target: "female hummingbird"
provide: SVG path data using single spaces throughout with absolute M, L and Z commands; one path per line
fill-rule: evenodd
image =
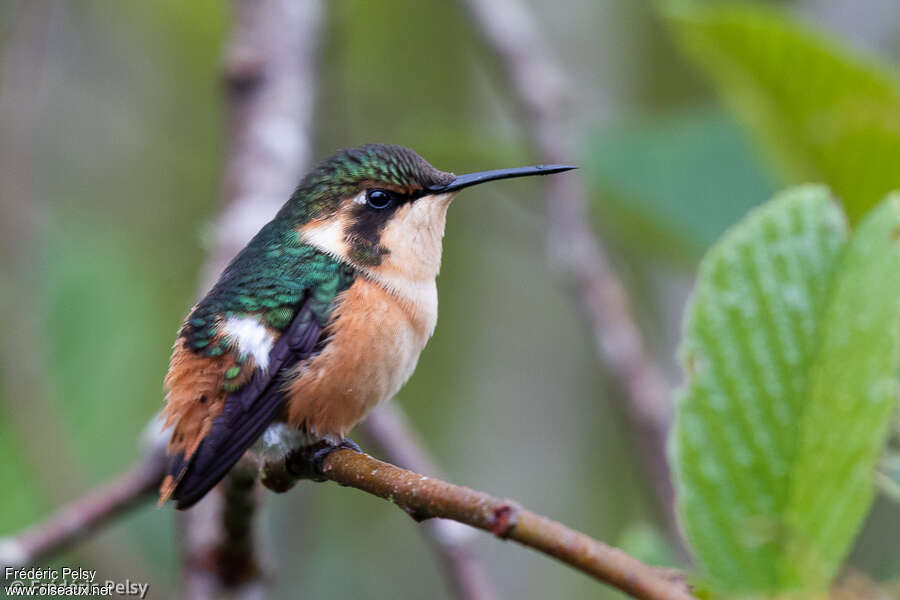
M 338 152 L 312 169 L 279 212 L 230 263 L 209 293 L 191 310 L 178 333 L 166 378 L 166 427 L 171 427 L 169 472 L 162 485 L 160 502 L 173 497 L 181 510 L 194 504 L 210 490 L 269 427 L 289 428 L 306 443 L 338 447 L 348 433 L 376 404 L 393 396 L 410 377 L 438 319 L 436 277 L 440 267 L 446 211 L 459 189 L 498 179 L 558 173 L 575 167 L 555 165 L 496 170 L 458 176 L 436 169 L 410 149 L 392 145 L 372 144 Z

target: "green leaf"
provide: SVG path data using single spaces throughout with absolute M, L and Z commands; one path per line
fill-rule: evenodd
M 818 354 L 810 370 L 809 399 L 800 427 L 800 442 L 792 475 L 791 496 L 786 513 L 788 552 L 782 573 L 783 585 L 797 584 L 806 587 L 832 579 L 870 507 L 875 490 L 874 471 L 885 444 L 897 398 L 897 371 L 900 355 L 900 193 L 895 193 L 864 218 L 842 257 L 835 277 L 828 307 L 823 320 Z
M 822 34 L 772 9 L 759 6 L 723 4 L 705 5 L 681 1 L 664 2 L 665 15 L 686 55 L 711 79 L 722 96 L 767 148 L 793 181 L 823 180 L 843 201 L 851 222 L 855 223 L 890 191 L 900 186 L 900 77 L 896 71 L 850 51 Z
M 696 289 L 688 314 L 681 357 L 688 381 L 679 396 L 672 446 L 680 515 L 689 541 L 716 590 L 733 595 L 786 592 L 819 593 L 828 587 L 859 529 L 873 499 L 876 462 L 882 452 L 897 398 L 896 373 L 900 358 L 900 196 L 893 194 L 866 217 L 848 245 L 843 219 L 825 187 L 807 186 L 785 192 L 732 228 L 702 261 Z
M 753 212 L 725 234 L 702 261 L 692 303 L 688 310 L 681 359 L 688 381 L 678 396 L 672 446 L 680 517 L 688 539 L 701 566 L 709 573 L 714 587 L 732 592 L 754 592 L 776 589 L 784 550 L 781 544 L 782 516 L 788 503 L 796 446 L 797 425 L 806 402 L 807 369 L 816 349 L 817 324 L 824 307 L 830 276 L 846 235 L 843 217 L 824 186 L 807 186 L 787 191 Z

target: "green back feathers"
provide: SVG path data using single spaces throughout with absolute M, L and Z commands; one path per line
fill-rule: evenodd
M 291 223 L 276 219 L 265 226 L 238 255 L 225 270 L 217 283 L 191 314 L 182 332 L 186 343 L 193 351 L 209 356 L 220 356 L 225 350 L 221 342 L 214 339 L 218 319 L 258 313 L 266 325 L 279 331 L 287 328 L 304 298 L 309 297 L 313 314 L 323 326 L 328 321 L 334 298 L 352 283 L 354 276 L 353 269 L 302 241 Z

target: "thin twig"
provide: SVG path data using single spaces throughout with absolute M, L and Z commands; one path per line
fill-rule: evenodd
M 104 486 L 61 508 L 40 523 L 29 528 L 16 536 L 0 539 L 0 575 L 5 567 L 20 567 L 29 565 L 65 549 L 97 532 L 118 517 L 153 497 L 165 473 L 166 463 L 165 448 L 167 436 L 154 436 L 148 446 L 143 459 L 133 467 Z
M 615 380 L 625 401 L 625 408 L 634 429 L 637 448 L 653 484 L 660 507 L 674 542 L 680 539 L 674 513 L 673 490 L 666 455 L 666 440 L 671 418 L 669 383 L 645 347 L 641 332 L 635 321 L 627 294 L 602 245 L 589 228 L 584 188 L 577 177 L 545 178 L 549 252 L 554 262 L 568 274 L 593 331 L 595 343 L 602 363 Z M 569 102 L 565 74 L 547 55 L 532 16 L 519 0 L 464 0 L 470 15 L 480 30 L 487 45 L 499 59 L 513 94 L 524 109 L 527 127 L 540 160 L 549 163 L 564 163 L 571 160 L 565 118 Z
M 450 519 L 490 532 L 502 539 L 513 540 L 544 553 L 642 600 L 688 600 L 694 598 L 684 583 L 671 577 L 671 572 L 648 566 L 618 550 L 550 519 L 523 508 L 512 500 L 502 500 L 472 489 L 452 484 L 385 463 L 365 454 L 343 449 L 330 452 L 322 461 L 320 471 L 314 467 L 315 455 L 311 450 L 300 448 L 282 460 L 265 464 L 263 482 L 277 491 L 285 489 L 285 480 L 310 478 L 330 480 L 345 486 L 353 487 L 393 502 L 417 520 L 436 518 Z
M 496 597 L 485 572 L 468 546 L 474 537 L 474 530 L 451 520 L 433 519 L 425 522 L 423 532 L 433 547 L 445 570 L 446 576 L 459 600 L 490 600 Z M 381 406 L 370 414 L 362 426 L 365 432 L 379 447 L 384 455 L 390 462 L 413 471 L 437 476 L 441 475 L 433 460 L 409 426 L 402 410 L 393 402 Z

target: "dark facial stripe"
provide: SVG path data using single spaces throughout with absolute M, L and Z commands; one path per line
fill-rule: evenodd
M 404 195 L 392 192 L 394 199 L 390 206 L 380 209 L 376 209 L 364 204 L 354 204 L 350 212 L 350 223 L 345 234 L 345 240 L 348 245 L 351 260 L 357 264 L 369 266 L 376 266 L 380 264 L 384 255 L 388 254 L 389 250 L 380 244 L 381 235 L 386 225 L 400 208 L 414 200 L 413 195 Z

